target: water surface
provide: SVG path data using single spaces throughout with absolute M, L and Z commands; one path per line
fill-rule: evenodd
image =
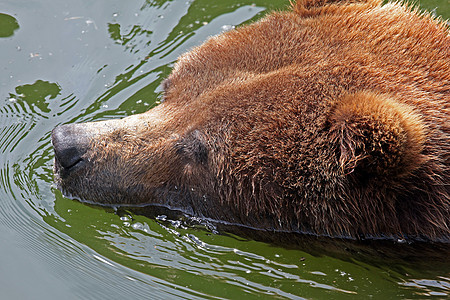
M 151 218 L 125 211 L 115 211 L 83 204 L 65 198 L 52 186 L 52 167 L 53 153 L 50 141 L 50 131 L 58 124 L 118 118 L 145 111 L 159 103 L 160 82 L 168 75 L 177 56 L 204 41 L 207 37 L 259 18 L 269 11 L 288 7 L 288 1 L 224 1 L 196 0 L 192 1 L 42 0 L 0 0 L 0 217 L 0 287 L 3 299 L 149 299 L 260 298 L 266 296 L 295 299 L 306 298 L 420 298 L 431 296 L 444 297 L 450 294 L 449 264 L 437 263 L 426 257 L 417 264 L 402 260 L 385 262 L 359 255 L 330 253 L 307 247 L 284 247 L 223 233 L 217 234 L 207 226 L 188 224 L 162 216 Z M 423 6 L 439 15 L 450 16 L 447 0 L 422 2 Z

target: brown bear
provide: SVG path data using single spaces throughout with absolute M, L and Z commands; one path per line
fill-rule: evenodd
M 189 215 L 219 222 L 278 232 L 296 232 L 324 236 L 351 238 L 401 238 L 450 242 L 450 137 L 449 103 L 450 97 L 450 37 L 448 27 L 444 22 L 397 3 L 380 4 L 380 0 L 355 1 L 299 0 L 291 11 L 272 13 L 258 22 L 214 37 L 180 57 L 171 74 L 164 82 L 164 102 L 148 112 L 118 120 L 57 126 L 52 133 L 55 156 L 55 181 L 63 193 L 85 201 L 110 206 L 160 206 L 184 212 Z

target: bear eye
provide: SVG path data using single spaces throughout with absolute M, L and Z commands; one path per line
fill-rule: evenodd
M 189 133 L 178 141 L 175 146 L 176 148 L 176 153 L 181 156 L 185 158 L 189 162 L 194 162 L 202 165 L 206 165 L 208 160 L 208 150 L 204 140 L 203 136 L 200 131 L 194 130 Z

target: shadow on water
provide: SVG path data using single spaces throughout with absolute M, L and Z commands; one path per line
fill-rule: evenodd
M 292 299 L 297 296 L 319 298 L 328 295 L 336 298 L 347 297 L 351 295 L 385 297 L 399 296 L 413 298 L 425 295 L 447 295 L 449 291 L 448 271 L 450 267 L 448 245 L 415 242 L 411 244 L 388 241 L 356 241 L 315 237 L 295 234 L 282 234 L 252 230 L 240 227 L 219 226 L 160 207 L 151 207 L 127 209 L 123 208 L 116 209 L 94 206 L 57 197 L 55 209 L 68 224 L 79 224 L 87 211 L 96 218 L 86 225 L 92 231 L 89 235 L 84 231 L 77 239 L 90 246 L 102 255 L 141 272 L 151 274 L 170 282 L 182 285 L 211 296 L 235 297 L 244 291 L 248 296 L 275 295 Z M 63 227 L 59 230 L 80 232 L 79 226 L 69 229 Z M 69 233 L 74 238 L 77 233 Z
M 327 237 L 315 235 L 254 229 L 243 226 L 220 223 L 188 216 L 182 212 L 170 210 L 164 207 L 156 206 L 146 206 L 135 208 L 118 208 L 114 211 L 119 215 L 129 212 L 162 221 L 165 225 L 182 224 L 188 228 L 196 228 L 209 231 L 213 234 L 230 235 L 248 240 L 260 241 L 277 247 L 281 246 L 285 248 L 304 251 L 314 256 L 329 256 L 346 261 L 362 261 L 377 266 L 394 267 L 392 266 L 412 267 L 423 270 L 450 270 L 450 245 L 446 243 L 423 241 L 407 241 L 403 239 L 396 240 L 379 238 L 375 239 L 363 239 L 359 240 Z

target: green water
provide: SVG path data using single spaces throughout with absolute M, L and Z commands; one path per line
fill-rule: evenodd
M 117 118 L 145 111 L 159 103 L 159 83 L 168 75 L 177 56 L 227 27 L 240 25 L 259 18 L 269 11 L 288 7 L 290 1 L 214 1 L 206 0 L 160 1 L 78 0 L 70 1 L 30 0 L 0 0 L 0 271 L 0 299 L 143 299 L 252 298 L 327 299 L 446 298 L 450 293 L 450 271 L 447 265 L 426 257 L 417 263 L 406 260 L 385 260 L 381 257 L 335 254 L 306 247 L 283 247 L 222 233 L 217 235 L 204 226 L 188 226 L 179 220 L 157 219 L 85 205 L 65 198 L 52 185 L 52 165 L 53 153 L 50 141 L 50 131 L 58 124 Z M 449 0 L 421 1 L 422 6 L 446 18 L 450 17 Z

